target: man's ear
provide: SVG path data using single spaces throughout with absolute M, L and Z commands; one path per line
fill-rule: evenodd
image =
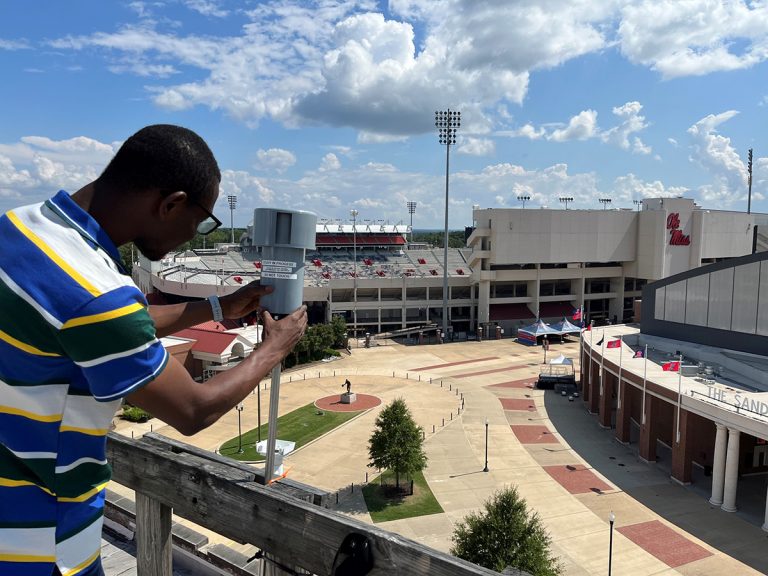
M 188 200 L 186 192 L 182 191 L 177 191 L 161 197 L 158 207 L 158 213 L 161 220 L 171 220 L 175 218 L 187 204 Z

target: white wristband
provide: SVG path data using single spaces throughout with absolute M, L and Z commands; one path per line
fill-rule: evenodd
M 212 295 L 207 298 L 211 306 L 213 315 L 213 320 L 217 322 L 221 322 L 224 318 L 222 308 L 218 296 Z

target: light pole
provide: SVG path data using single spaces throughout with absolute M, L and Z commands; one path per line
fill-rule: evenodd
M 413 243 L 413 215 L 415 211 L 417 203 L 414 201 L 408 201 L 407 204 L 407 208 L 410 215 L 411 240 L 411 243 Z
M 544 336 L 542 340 L 543 349 L 544 353 L 544 364 L 546 364 L 547 354 L 549 348 L 549 344 L 548 340 L 546 336 Z
M 488 430 L 489 422 L 486 416 L 485 423 L 485 464 L 483 472 L 489 472 L 488 463 Z
M 565 209 L 568 210 L 568 205 L 569 203 L 574 201 L 574 197 L 559 197 L 560 202 L 565 204 Z
M 522 208 L 525 209 L 525 203 L 531 199 L 530 195 L 518 195 L 517 198 L 518 201 L 522 202 Z
M 641 209 L 642 204 L 642 200 L 636 200 L 636 199 L 632 202 L 637 206 L 637 210 L 640 211 Z
M 604 206 L 604 210 L 611 204 L 612 200 L 611 198 L 600 198 L 599 201 Z
M 610 528 L 609 543 L 609 548 L 608 571 L 608 576 L 611 576 L 612 562 L 612 550 L 613 532 L 615 517 L 614 513 L 611 510 L 609 517 Z
M 238 452 L 239 454 L 243 453 L 242 442 L 241 419 L 241 412 L 243 411 L 244 407 L 242 403 L 236 404 L 236 408 L 238 415 Z
M 237 202 L 237 197 L 234 195 L 228 195 L 227 197 L 231 215 L 231 243 L 234 244 L 234 232 L 233 219 L 233 215 Z
M 444 243 L 443 278 L 443 298 L 442 321 L 442 332 L 447 334 L 448 318 L 448 241 L 449 237 L 448 224 L 449 192 L 449 154 L 451 145 L 456 145 L 456 136 L 457 130 L 461 123 L 461 112 L 448 110 L 435 112 L 435 125 L 438 129 L 439 137 L 439 143 L 446 146 L 445 204 Z
M 351 209 L 350 212 L 353 222 L 353 296 L 353 316 L 354 336 L 356 339 L 357 329 L 357 271 L 356 248 L 356 219 L 359 212 L 355 209 Z
M 748 205 L 747 214 L 751 213 L 751 207 L 752 185 L 752 179 L 753 157 L 753 150 L 751 147 L 748 151 L 748 162 L 747 166 L 748 170 Z

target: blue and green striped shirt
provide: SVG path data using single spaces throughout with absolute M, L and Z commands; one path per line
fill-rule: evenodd
M 100 570 L 100 549 L 104 488 L 112 473 L 105 457 L 106 434 L 123 397 L 155 378 L 164 368 L 169 357 L 157 338 L 144 296 L 122 270 L 118 250 L 96 221 L 66 194 L 63 190 L 45 202 L 12 210 L 0 217 L 0 575 L 50 576 L 55 562 L 63 575 L 87 575 Z

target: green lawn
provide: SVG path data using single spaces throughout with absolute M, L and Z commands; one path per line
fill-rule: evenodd
M 277 438 L 281 440 L 288 440 L 296 443 L 296 449 L 319 437 L 356 416 L 360 412 L 342 412 L 320 411 L 311 403 L 278 418 Z M 256 452 L 255 445 L 258 437 L 256 428 L 243 433 L 242 438 L 243 453 L 238 453 L 239 440 L 237 436 L 224 443 L 220 449 L 221 454 L 238 460 L 251 461 L 263 460 L 265 458 Z M 261 439 L 265 441 L 268 437 L 268 424 L 261 425 Z
M 363 488 L 363 494 L 369 512 L 375 523 L 433 514 L 442 513 L 443 510 L 432 493 L 422 473 L 420 472 L 413 475 L 414 485 L 414 494 L 410 496 L 390 497 L 386 496 L 378 478 L 367 485 Z M 382 474 L 385 485 L 394 485 L 394 474 L 390 471 L 386 471 Z M 407 483 L 405 479 L 401 478 L 401 484 Z

